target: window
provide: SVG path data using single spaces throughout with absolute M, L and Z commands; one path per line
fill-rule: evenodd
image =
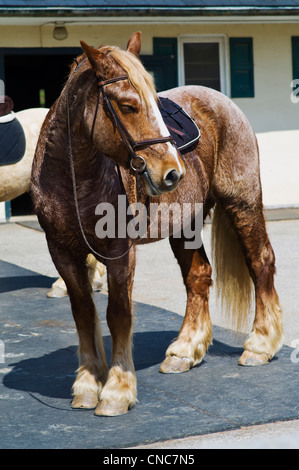
M 180 85 L 200 85 L 212 88 L 227 94 L 227 66 L 225 40 L 224 36 L 192 36 L 180 38 Z

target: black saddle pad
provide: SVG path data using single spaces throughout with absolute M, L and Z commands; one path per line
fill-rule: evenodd
M 0 123 L 0 166 L 16 163 L 21 160 L 25 153 L 26 145 L 25 135 L 22 127 L 19 121 L 15 117 L 12 121 L 4 123 Z
M 200 137 L 200 131 L 194 121 L 184 109 L 168 98 L 159 97 L 158 103 L 160 112 L 165 123 L 179 150 L 183 153 L 190 150 L 190 148 L 196 145 Z

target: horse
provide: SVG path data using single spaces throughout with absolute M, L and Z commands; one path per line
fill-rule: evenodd
M 32 163 L 38 138 L 42 124 L 49 110 L 46 108 L 30 108 L 18 112 L 12 113 L 14 103 L 10 97 L 6 96 L 4 102 L 0 104 L 0 116 L 8 116 L 18 120 L 23 130 L 26 144 L 24 154 L 20 160 L 11 164 L 0 165 L 0 202 L 9 201 L 25 193 L 30 191 Z M 105 270 L 104 266 L 96 261 L 91 254 L 86 261 L 89 267 L 89 278 L 94 291 L 99 290 L 103 284 L 103 277 Z M 47 297 L 52 298 L 59 298 L 67 296 L 67 290 L 63 279 L 59 278 L 53 284 L 47 293 Z
M 137 381 L 132 355 L 132 290 L 136 257 L 136 246 L 162 238 L 161 229 L 155 238 L 149 234 L 152 213 L 156 204 L 179 204 L 192 203 L 191 219 L 194 223 L 197 212 L 195 203 L 202 204 L 203 218 L 213 213 L 213 252 L 217 282 L 224 302 L 238 326 L 248 314 L 248 307 L 255 291 L 255 316 L 251 332 L 245 341 L 239 365 L 254 366 L 268 363 L 282 346 L 282 311 L 274 284 L 275 256 L 265 227 L 259 166 L 259 153 L 255 135 L 245 115 L 229 98 L 215 90 L 199 86 L 183 86 L 156 94 L 153 79 L 140 62 L 141 34 L 137 31 L 129 38 L 126 51 L 116 46 L 103 45 L 96 49 L 81 41 L 83 53 L 75 59 L 64 88 L 48 115 L 41 130 L 33 164 L 32 179 L 32 192 L 36 212 L 47 237 L 48 247 L 58 271 L 66 283 L 79 340 L 78 354 L 79 366 L 73 386 L 71 407 L 75 409 L 94 409 L 95 415 L 112 416 L 124 414 L 137 403 Z M 187 247 L 182 224 L 180 232 L 170 231 L 174 218 L 169 217 L 169 242 L 180 267 L 187 294 L 185 317 L 177 337 L 170 345 L 160 368 L 161 373 L 182 373 L 201 363 L 212 340 L 212 323 L 209 312 L 209 291 L 212 284 L 212 268 L 203 245 Z M 175 145 L 156 105 L 162 97 L 167 97 L 180 105 L 193 119 L 201 131 L 201 136 L 195 147 L 183 155 Z M 99 320 L 88 281 L 85 260 L 90 251 L 106 265 L 108 286 L 107 322 L 112 338 L 112 354 L 110 368 L 106 360 Z M 126 224 L 130 225 L 136 204 L 147 211 L 147 235 L 141 236 L 117 231 L 120 225 L 121 213 L 114 220 L 116 227 L 114 235 L 107 230 L 113 210 L 107 218 L 108 206 L 118 211 L 121 196 L 127 200 Z M 96 230 L 97 223 L 101 225 L 103 234 Z M 160 225 L 164 216 L 158 211 Z
M 25 136 L 26 146 L 24 155 L 18 162 L 0 166 L 0 202 L 9 201 L 21 195 L 30 190 L 31 173 L 32 163 L 36 145 L 41 127 L 47 113 L 49 109 L 43 108 L 32 108 L 13 113 L 15 118 L 19 121 L 23 129 Z

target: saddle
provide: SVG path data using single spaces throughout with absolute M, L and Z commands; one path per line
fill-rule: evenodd
M 167 98 L 159 97 L 158 102 L 158 106 L 163 119 L 180 152 L 183 153 L 189 152 L 197 143 L 200 137 L 200 131 L 195 122 L 186 111 L 173 101 Z
M 12 110 L 13 108 L 13 101 L 9 97 L 5 96 L 4 103 L 0 103 L 0 166 L 12 164 L 19 162 L 24 156 L 26 148 L 26 141 L 23 129 L 20 123 Z

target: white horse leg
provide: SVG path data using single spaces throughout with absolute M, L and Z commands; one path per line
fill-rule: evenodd
M 67 289 L 65 283 L 61 277 L 59 277 L 52 285 L 50 290 L 47 293 L 47 297 L 50 298 L 60 298 L 64 297 L 68 295 Z
M 101 263 L 96 260 L 93 255 L 89 254 L 87 260 L 89 280 L 93 290 L 94 291 L 100 290 L 103 285 L 103 276 L 105 272 L 105 266 Z M 48 291 L 47 296 L 49 298 L 61 298 L 67 296 L 68 294 L 66 286 L 62 278 L 60 277 L 53 283 L 51 289 Z
M 93 255 L 89 254 L 87 258 L 87 262 L 89 275 L 90 282 L 93 290 L 94 291 L 100 290 L 103 285 L 103 277 L 105 273 L 105 267 L 103 264 L 96 260 L 96 259 Z

